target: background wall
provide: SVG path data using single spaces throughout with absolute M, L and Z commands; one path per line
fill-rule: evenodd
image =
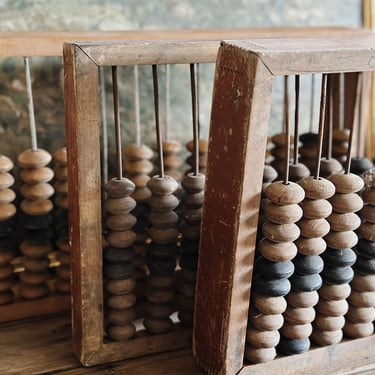
M 333 0 L 324 2 L 312 0 L 163 0 L 158 1 L 140 0 L 87 0 L 83 1 L 61 0 L 0 0 L 0 31 L 57 30 L 111 30 L 144 29 L 209 28 L 255 27 L 266 26 L 306 26 L 331 25 L 360 27 L 362 17 L 361 0 Z M 30 60 L 39 146 L 47 149 L 51 152 L 65 144 L 61 59 L 51 58 L 34 58 Z M 0 152 L 10 156 L 15 160 L 16 155 L 30 146 L 29 133 L 29 122 L 25 92 L 24 66 L 22 59 L 7 58 L 0 60 Z M 170 113 L 171 137 L 184 142 L 191 138 L 191 106 L 189 86 L 189 75 L 187 67 L 171 67 L 170 94 Z M 151 68 L 145 67 L 140 70 L 140 85 L 142 136 L 146 143 L 153 144 L 155 137 L 153 132 L 154 124 Z M 132 103 L 132 69 L 120 69 L 121 118 L 124 128 L 125 143 L 134 141 L 134 115 Z M 214 65 L 200 67 L 200 117 L 203 135 L 207 137 L 209 121 Z M 282 123 L 282 85 L 277 83 L 271 117 L 271 133 L 279 131 Z M 105 75 L 107 93 L 107 114 L 109 126 L 113 126 L 112 105 L 110 92 L 111 84 L 109 70 Z M 309 94 L 302 97 L 301 124 L 307 126 L 310 116 L 309 111 L 310 103 Z M 302 79 L 301 88 L 308 94 L 311 81 Z M 163 69 L 161 69 L 161 95 L 163 95 Z

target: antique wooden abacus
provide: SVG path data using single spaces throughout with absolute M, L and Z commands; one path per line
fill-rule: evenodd
M 195 310 L 193 350 L 199 364 L 208 374 L 295 374 L 300 373 L 313 374 L 323 369 L 333 373 L 369 363 L 374 352 L 372 293 L 372 263 L 373 225 L 366 212 L 372 209 L 368 202 L 361 216 L 362 198 L 358 195 L 364 184 L 362 177 L 350 173 L 351 152 L 358 152 L 359 137 L 358 96 L 365 100 L 368 92 L 362 83 L 374 68 L 375 34 L 364 35 L 303 38 L 257 39 L 223 42 L 218 55 L 215 77 L 205 193 L 202 221 Z M 263 193 L 272 202 L 261 203 L 266 220 L 263 225 L 263 240 L 259 234 L 258 223 L 273 81 L 276 76 L 322 75 L 322 85 L 342 73 L 355 84 L 345 91 L 345 109 L 347 156 L 340 172 L 322 180 L 318 166 L 313 175 L 298 181 L 304 196 L 299 197 L 304 217 L 297 221 L 298 230 L 291 225 L 299 210 L 290 210 L 286 204 L 294 204 L 298 196 L 286 192 L 293 184 L 269 183 Z M 320 129 L 315 161 L 330 167 L 330 158 L 320 158 L 328 154 L 325 148 L 333 137 Z M 327 130 L 335 107 L 331 104 L 329 109 L 321 111 L 320 121 L 325 120 Z M 365 201 L 371 193 L 371 181 L 363 195 Z M 356 249 L 358 239 L 355 231 L 361 222 L 359 245 Z M 329 88 L 326 102 L 333 102 Z M 288 230 L 281 231 L 278 226 L 288 226 Z M 288 133 L 283 144 L 289 145 Z M 285 154 L 289 163 L 288 145 Z M 322 136 L 326 141 L 322 151 Z M 367 228 L 360 234 L 363 225 Z

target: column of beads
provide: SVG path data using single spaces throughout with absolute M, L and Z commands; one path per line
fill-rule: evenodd
M 13 271 L 13 267 L 11 263 L 15 256 L 15 240 L 12 235 L 14 228 L 13 219 L 16 213 L 16 206 L 12 203 L 16 197 L 15 193 L 11 188 L 14 183 L 14 177 L 9 173 L 13 167 L 13 162 L 7 157 L 3 155 L 0 155 L 0 306 L 12 302 L 14 299 L 14 294 L 11 288 L 14 283 Z
M 343 165 L 345 164 L 346 160 L 346 156 L 348 152 L 348 148 L 350 131 L 349 129 L 342 128 L 344 129 L 333 129 L 332 134 L 332 156 L 336 159 Z
M 356 248 L 357 260 L 353 267 L 355 271 L 354 277 L 351 283 L 351 292 L 348 299 L 349 305 L 349 310 L 346 316 L 346 320 L 344 328 L 344 332 L 348 337 L 355 338 L 363 337 L 372 335 L 374 331 L 373 321 L 375 320 L 375 284 L 374 282 L 375 272 L 375 187 L 374 170 L 370 170 L 364 174 L 366 186 L 362 193 L 362 197 L 364 201 L 364 206 L 359 213 L 362 220 L 359 230 L 359 240 Z
M 174 194 L 179 186 L 178 182 L 172 177 L 164 174 L 163 151 L 163 146 L 159 121 L 159 114 L 157 66 L 153 64 L 152 68 L 153 74 L 154 96 L 155 116 L 158 156 L 160 175 L 156 175 L 151 178 L 147 185 L 152 192 L 152 196 L 149 200 L 150 211 L 149 220 L 151 224 L 149 231 L 152 241 L 148 248 L 147 255 L 147 262 L 150 272 L 147 283 L 146 296 L 148 303 L 146 307 L 146 316 L 143 323 L 147 331 L 151 333 L 162 333 L 170 331 L 173 327 L 173 323 L 169 316 L 173 313 L 174 309 L 173 305 L 175 297 L 175 275 L 177 248 L 177 239 L 178 233 L 177 226 L 178 216 L 174 210 L 180 203 Z
M 207 160 L 208 146 L 208 141 L 204 139 L 199 139 L 199 146 L 198 150 L 199 154 L 199 172 L 205 175 L 206 173 Z M 191 173 L 193 170 L 194 162 L 194 158 L 193 154 L 194 150 L 194 142 L 195 141 L 191 140 L 186 145 L 187 150 L 193 155 L 188 156 L 186 160 L 187 164 L 191 166 L 190 167 L 186 173 Z
M 165 169 L 165 173 L 173 178 L 177 181 L 181 181 L 182 176 L 182 172 L 180 170 L 181 165 L 182 167 L 183 161 L 179 155 L 182 149 L 181 143 L 175 140 L 164 140 L 163 143 L 163 158 Z
M 322 346 L 336 344 L 342 340 L 345 321 L 344 317 L 348 310 L 348 303 L 346 299 L 350 296 L 350 283 L 354 274 L 352 267 L 356 259 L 356 255 L 352 249 L 357 243 L 357 236 L 354 232 L 361 222 L 355 212 L 361 209 L 363 204 L 362 200 L 356 192 L 363 188 L 363 180 L 358 176 L 351 174 L 336 174 L 328 178 L 335 186 L 336 194 L 329 199 L 333 209 L 331 214 L 327 219 L 330 225 L 330 232 L 325 238 L 328 247 L 322 256 L 324 261 L 324 269 L 322 273 L 323 285 L 319 292 L 320 300 L 316 307 L 317 315 L 313 325 L 315 326 L 312 334 L 312 340 L 318 345 Z
M 53 154 L 54 166 L 54 174 L 56 180 L 54 184 L 55 194 L 54 202 L 57 208 L 54 220 L 55 231 L 57 236 L 56 245 L 58 249 L 57 259 L 60 264 L 56 269 L 57 276 L 56 283 L 56 290 L 62 293 L 69 293 L 70 291 L 71 261 L 69 239 L 68 216 L 68 186 L 67 179 L 68 175 L 67 160 L 67 151 L 65 147 L 59 149 Z
M 284 324 L 280 331 L 281 335 L 279 350 L 284 353 L 291 354 L 297 354 L 306 351 L 310 348 L 310 337 L 312 330 L 311 324 L 315 317 L 315 313 L 314 306 L 318 303 L 319 296 L 317 290 L 322 286 L 322 280 L 319 274 L 323 269 L 323 262 L 319 254 L 325 250 L 326 246 L 325 241 L 321 238 L 326 235 L 330 229 L 327 219 L 332 210 L 331 204 L 326 200 L 334 194 L 335 190 L 334 185 L 328 180 L 320 178 L 307 177 L 299 181 L 299 185 L 305 190 L 305 198 L 301 204 L 303 211 L 303 217 L 297 224 L 300 230 L 300 236 L 296 243 L 299 252 L 293 261 L 296 270 L 290 279 L 292 291 L 286 297 L 288 306 L 284 314 Z
M 20 177 L 23 183 L 20 189 L 20 192 L 24 198 L 21 202 L 20 208 L 23 213 L 22 220 L 22 224 L 25 229 L 23 240 L 20 245 L 20 250 L 23 255 L 22 262 L 25 269 L 19 276 L 21 281 L 20 288 L 20 292 L 21 296 L 27 299 L 34 299 L 43 297 L 49 293 L 49 288 L 47 282 L 50 278 L 49 267 L 49 260 L 48 255 L 53 249 L 52 241 L 53 237 L 53 232 L 51 228 L 53 204 L 49 198 L 54 194 L 54 189 L 49 182 L 53 177 L 53 170 L 46 166 L 50 163 L 52 157 L 47 151 L 40 149 L 33 150 L 31 149 L 25 151 L 18 156 L 18 162 L 21 168 Z
M 131 213 L 136 204 L 135 200 L 129 196 L 134 190 L 134 184 L 129 180 L 125 178 L 114 178 L 105 184 L 104 189 L 107 195 L 107 198 L 104 204 L 104 209 L 107 214 L 105 221 L 106 232 L 105 236 L 105 240 L 108 246 L 103 249 L 104 265 L 104 272 L 106 279 L 104 285 L 106 293 L 105 303 L 106 309 L 105 317 L 108 323 L 106 330 L 108 336 L 114 340 L 121 341 L 131 338 L 135 333 L 135 327 L 132 321 L 136 319 L 135 303 L 136 305 L 136 298 L 134 291 L 136 284 L 134 277 L 134 266 L 132 262 L 135 252 L 132 246 L 137 236 L 132 229 L 136 222 L 136 218 Z
M 260 255 L 254 264 L 253 291 L 246 339 L 245 358 L 249 361 L 254 363 L 271 361 L 276 355 L 276 347 L 279 343 L 280 335 L 278 330 L 282 327 L 284 319 L 282 315 L 286 308 L 286 302 L 284 296 L 290 292 L 290 283 L 288 279 L 294 272 L 294 267 L 291 261 L 298 251 L 294 242 L 300 235 L 298 227 L 295 223 L 302 217 L 302 210 L 298 204 L 304 199 L 304 191 L 300 186 L 292 182 L 277 181 L 270 184 L 265 190 L 265 196 L 270 201 L 265 207 L 265 215 L 267 220 L 263 225 L 262 229 L 264 237 L 259 243 L 258 248 Z

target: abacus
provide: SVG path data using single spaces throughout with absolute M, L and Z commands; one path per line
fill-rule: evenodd
M 363 83 L 374 68 L 375 34 L 361 35 L 302 38 L 256 39 L 222 42 L 217 58 L 212 106 L 206 181 L 201 230 L 193 337 L 193 352 L 200 366 L 209 374 L 295 374 L 299 373 L 314 374 L 320 371 L 339 372 L 371 363 L 375 347 L 373 331 L 372 270 L 373 225 L 366 212 L 371 212 L 372 170 L 361 177 L 350 172 L 357 162 L 363 167 L 363 160 L 351 158 L 356 151 L 360 157 L 361 131 L 364 120 L 360 109 L 368 92 Z M 299 75 L 323 75 L 318 136 L 314 136 L 315 160 L 310 176 L 300 176 L 296 186 L 289 181 L 289 163 L 297 161 L 298 141 L 291 147 L 288 125 L 280 142 L 285 147 L 284 172 L 279 182 L 269 165 L 265 165 L 268 128 L 273 83 L 277 76 L 295 76 L 297 110 Z M 345 119 L 347 128 L 342 131 L 340 141 L 346 143 L 344 157 L 340 162 L 332 157 L 333 133 L 340 134 L 337 123 L 333 125 L 333 118 L 338 117 L 337 100 L 332 90 L 341 74 L 352 88 L 345 91 Z M 289 154 L 290 149 L 296 154 L 292 159 Z M 368 187 L 363 191 L 364 179 Z

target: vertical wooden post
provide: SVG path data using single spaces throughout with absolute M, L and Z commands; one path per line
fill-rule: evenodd
M 73 331 L 73 345 L 83 364 L 87 363 L 90 356 L 94 354 L 101 346 L 103 334 L 103 305 L 94 305 L 98 301 L 102 301 L 102 247 L 100 159 L 100 145 L 99 100 L 97 95 L 99 84 L 98 66 L 79 48 L 74 45 L 64 45 L 65 103 L 68 165 L 70 169 L 68 173 L 70 238 L 72 249 L 72 303 L 74 307 L 72 319 Z M 91 350 L 82 359 L 82 349 L 83 345 Z M 97 275 L 97 277 L 81 278 L 86 274 Z M 79 197 L 85 197 L 85 204 L 80 203 Z M 80 70 L 75 72 L 75 67 Z
M 248 315 L 248 310 L 258 218 L 270 107 L 271 103 L 272 76 L 263 63 L 256 55 L 244 50 L 236 49 L 222 42 L 217 59 L 212 107 L 205 195 L 202 221 L 199 266 L 197 280 L 193 350 L 200 366 L 209 374 L 235 374 L 242 368 Z

